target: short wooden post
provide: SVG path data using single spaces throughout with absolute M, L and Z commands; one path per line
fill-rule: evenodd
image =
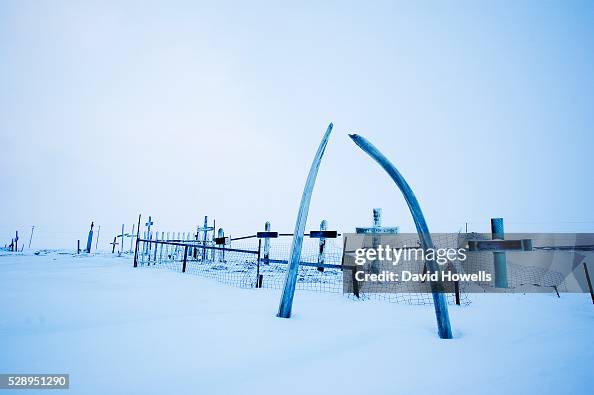
M 326 242 L 326 238 L 324 237 L 320 237 L 319 242 L 319 246 L 318 263 L 323 265 L 325 262 L 325 255 L 324 251 Z M 320 230 L 323 231 L 327 230 L 327 222 L 326 220 L 322 220 L 320 224 Z M 322 266 L 318 266 L 317 269 L 318 271 L 322 272 L 324 271 L 324 267 Z
M 497 251 L 499 252 L 493 252 L 494 262 L 494 267 L 495 287 L 500 288 L 507 288 L 508 286 L 507 272 L 506 261 L 506 256 L 505 252 Z M 491 224 L 492 240 L 504 240 L 504 229 L 503 218 L 491 218 Z
M 454 283 L 455 291 L 455 301 L 456 305 L 460 305 L 460 294 L 459 281 L 455 281 Z
M 594 293 L 592 284 L 586 263 L 587 262 L 583 262 L 583 265 L 587 282 L 589 289 L 591 297 L 591 298 L 594 305 Z
M 18 231 L 15 232 L 16 236 L 15 234 L 14 244 L 15 248 L 14 249 L 15 252 L 18 252 L 18 239 L 19 241 Z
M 186 245 L 184 249 L 184 255 L 183 262 L 182 273 L 185 273 L 186 269 L 187 258 L 188 252 L 188 246 Z
M 77 240 L 77 254 L 80 254 L 80 240 Z
M 112 254 L 115 253 L 115 247 L 118 243 L 117 242 L 117 236 L 115 236 L 113 242 L 111 243 L 112 245 Z

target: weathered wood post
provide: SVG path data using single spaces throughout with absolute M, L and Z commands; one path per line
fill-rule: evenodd
M 157 231 L 155 231 L 155 241 L 154 256 L 154 265 L 156 265 L 157 261 L 157 255 L 159 243 L 157 243 L 159 239 L 158 240 L 159 232 Z
M 298 272 L 301 256 L 304 233 L 309 207 L 313 190 L 319 167 L 333 127 L 333 123 L 330 123 L 314 157 L 304 188 L 301 201 L 298 212 L 290 252 L 285 280 L 277 317 L 286 318 L 290 318 Z
M 80 240 L 77 240 L 77 254 L 80 254 L 81 249 L 80 248 Z
M 163 245 L 162 243 L 160 246 L 159 261 L 160 264 L 162 261 Z M 161 233 L 161 239 L 164 240 L 165 240 L 165 233 L 163 230 Z
M 182 272 L 185 272 L 186 270 L 187 259 L 188 251 L 188 246 L 186 245 L 184 249 L 184 254 L 183 263 Z
M 267 265 L 269 264 L 270 252 L 270 237 L 264 238 L 263 254 L 264 264 Z M 265 232 L 270 232 L 271 230 L 271 225 L 270 221 L 266 221 L 265 226 Z
M 372 158 L 386 171 L 401 191 L 406 201 L 414 221 L 421 244 L 425 251 L 434 249 L 433 242 L 425 219 L 419 204 L 412 190 L 404 178 L 392 163 L 372 144 L 363 137 L 355 134 L 348 135 L 354 142 L 358 146 Z M 443 339 L 452 339 L 452 334 L 448 309 L 443 287 L 442 283 L 431 281 L 431 286 L 434 306 L 438 329 L 439 337 Z M 433 260 L 427 260 L 425 264 L 431 272 L 438 272 L 442 270 L 437 263 Z
M 217 234 L 217 239 L 214 241 L 218 240 L 217 244 L 222 246 L 222 250 L 219 256 L 219 260 L 220 262 L 222 257 L 222 262 L 225 262 L 225 237 L 223 228 L 219 228 Z
M 18 231 L 15 231 L 14 247 L 14 251 L 17 252 L 18 252 L 18 239 L 19 241 Z
M 32 226 L 30 238 L 28 246 L 29 250 L 30 249 L 33 235 L 34 229 L 35 226 Z
M 119 255 L 121 255 L 123 254 L 124 246 L 125 225 L 123 224 L 122 223 L 121 232 L 121 242 L 119 251 Z
M 132 225 L 131 239 L 130 248 L 129 252 L 132 253 L 133 251 L 134 242 L 135 232 L 135 224 Z
M 93 232 L 94 222 L 92 222 L 90 227 L 90 231 L 89 231 L 86 245 L 86 249 L 85 251 L 90 254 L 92 242 L 93 236 Z
M 98 249 L 98 245 L 100 233 L 101 226 L 99 224 L 98 229 L 96 240 L 96 252 Z
M 256 282 L 255 287 L 257 288 L 261 288 L 262 280 L 261 282 L 260 267 L 260 261 L 261 243 L 261 239 L 259 239 L 258 242 L 258 248 L 257 265 Z
M 203 240 L 202 257 L 202 261 L 204 262 L 206 258 L 206 251 L 205 247 L 206 245 L 207 237 L 208 229 L 207 231 L 208 225 L 208 217 L 206 216 L 204 217 L 203 236 Z
M 501 251 L 493 252 L 494 264 L 494 273 L 495 287 L 500 288 L 508 288 L 508 283 L 506 261 L 506 253 Z M 491 231 L 493 240 L 504 240 L 504 229 L 503 218 L 491 218 Z
M 136 268 L 138 265 L 138 245 L 140 240 L 138 236 L 136 239 L 136 243 L 134 253 L 134 267 Z
M 325 263 L 325 255 L 324 251 L 325 249 L 326 239 L 325 237 L 321 237 L 320 236 L 319 243 L 318 263 L 322 265 Z M 320 224 L 320 231 L 322 232 L 327 230 L 327 222 L 326 220 L 322 220 Z M 318 271 L 322 272 L 324 271 L 324 267 L 322 266 L 318 266 L 317 269 Z

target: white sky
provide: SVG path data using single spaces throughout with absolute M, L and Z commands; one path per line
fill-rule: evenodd
M 415 231 L 404 200 L 384 172 L 348 139 L 348 131 L 366 136 L 396 164 L 416 193 L 432 231 L 457 231 L 469 220 L 471 230 L 488 231 L 490 216 L 505 217 L 507 231 L 594 231 L 592 159 L 594 114 L 594 2 L 499 1 L 495 2 L 293 2 L 131 2 L 1 1 L 0 14 L 0 241 L 7 242 L 16 228 L 27 236 L 32 224 L 39 233 L 36 247 L 75 247 L 76 239 L 84 239 L 91 219 L 102 226 L 106 244 L 124 221 L 130 227 L 140 213 L 153 216 L 158 230 L 189 231 L 207 215 L 233 235 L 252 234 L 270 219 L 274 230 L 291 232 L 310 162 L 329 121 L 335 124 L 314 192 L 307 228 L 317 227 L 326 218 L 331 229 L 353 231 L 355 226 L 371 224 L 371 207 L 383 207 L 385 225 L 400 225 L 403 231 Z

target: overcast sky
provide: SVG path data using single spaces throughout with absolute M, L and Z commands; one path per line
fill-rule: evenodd
M 432 231 L 458 231 L 469 220 L 471 230 L 487 231 L 491 216 L 505 217 L 507 231 L 594 231 L 594 180 L 591 154 L 594 146 L 594 1 L 347 2 L 211 2 L 3 1 L 0 9 L 0 242 L 8 242 L 15 228 L 27 235 L 35 224 L 37 247 L 74 247 L 77 239 L 84 239 L 91 219 L 102 226 L 103 247 L 124 222 L 128 228 L 140 214 L 153 216 L 157 230 L 190 231 L 208 215 L 232 235 L 252 234 L 270 220 L 275 231 L 292 231 L 305 179 L 317 146 L 329 122 L 335 125 L 314 191 L 307 228 L 317 227 L 326 218 L 331 229 L 346 231 L 371 223 L 371 208 L 383 207 L 385 225 L 400 225 L 403 231 L 415 230 L 403 197 L 385 173 L 351 142 L 346 133 L 355 132 L 367 137 L 396 164 L 416 193 Z

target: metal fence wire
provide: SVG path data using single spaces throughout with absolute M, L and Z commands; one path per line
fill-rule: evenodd
M 216 245 L 213 241 L 181 240 L 153 240 L 141 239 L 137 241 L 134 263 L 135 267 L 158 268 L 188 273 L 214 279 L 228 285 L 246 288 L 264 288 L 283 289 L 287 267 L 287 260 L 290 249 L 290 238 L 284 237 L 269 239 L 267 248 L 264 248 L 264 241 L 254 235 L 233 240 L 227 245 Z M 337 293 L 343 293 L 343 241 L 341 237 L 334 239 L 326 239 L 321 255 L 319 239 L 304 238 L 296 286 L 296 290 Z M 412 290 L 395 288 L 389 292 L 378 293 L 365 291 L 359 292 L 358 298 L 365 300 L 377 300 L 414 305 L 433 305 L 433 299 L 429 289 Z M 459 296 L 460 304 L 469 304 L 469 299 L 462 289 Z M 454 293 L 447 293 L 447 299 L 450 304 L 457 303 Z M 349 294 L 349 298 L 355 298 L 354 294 Z

